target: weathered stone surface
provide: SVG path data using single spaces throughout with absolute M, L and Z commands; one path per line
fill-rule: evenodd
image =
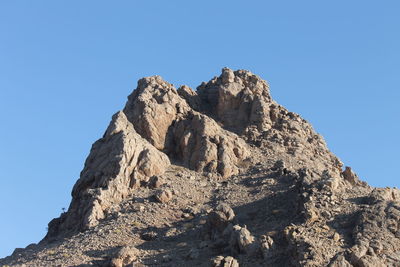
M 335 257 L 328 266 L 329 267 L 353 267 L 353 265 L 348 262 L 343 255 L 339 255 Z
M 190 168 L 199 171 L 218 172 L 225 178 L 238 173 L 239 169 L 238 165 L 248 156 L 247 145 L 240 137 L 224 130 L 213 120 L 204 115 L 193 110 L 198 108 L 200 101 L 196 93 L 186 86 L 182 86 L 178 91 L 170 84 L 164 81 L 158 75 L 138 81 L 138 87 L 129 97 L 124 110 L 129 120 L 141 136 L 145 138 L 159 150 L 164 150 L 171 157 L 182 162 Z
M 158 190 L 155 195 L 155 198 L 161 203 L 165 203 L 169 202 L 172 198 L 172 196 L 173 196 L 171 191 L 167 189 L 161 189 L 163 190 Z
M 117 204 L 127 197 L 135 190 L 135 186 L 141 181 L 147 181 L 151 176 L 162 174 L 170 164 L 168 157 L 163 153 L 157 150 L 137 133 L 123 112 L 118 112 L 113 118 L 103 138 L 94 143 L 86 162 L 80 178 L 75 185 L 72 192 L 72 202 L 66 214 L 49 225 L 49 235 L 53 235 L 62 230 L 71 230 L 86 229 L 97 225 L 98 221 L 105 217 L 105 211 L 114 204 Z
M 243 266 L 400 266 L 400 191 L 394 188 L 373 188 L 361 181 L 349 167 L 342 171 L 342 163 L 328 149 L 322 137 L 315 132 L 310 124 L 298 115 L 285 109 L 271 99 L 267 83 L 248 71 L 223 69 L 222 74 L 199 87 L 197 92 L 183 85 L 178 90 L 157 76 L 145 78 L 139 81 L 137 89 L 131 94 L 123 111 L 115 114 L 104 136 L 94 144 L 81 175 L 72 192 L 72 202 L 68 210 L 50 223 L 47 238 L 37 245 L 15 250 L 11 257 L 0 259 L 0 265 L 53 266 L 139 266 L 142 261 L 144 265 L 202 266 L 218 255 L 225 255 L 214 258 L 213 266 L 238 266 L 238 261 L 226 255 L 236 256 Z M 137 244 L 137 250 L 123 247 L 128 244 Z M 226 204 L 218 205 L 221 201 L 235 207 L 235 212 Z
M 132 246 L 125 246 L 121 248 L 117 250 L 117 251 L 113 257 L 110 262 L 110 267 L 123 267 L 127 266 L 135 261 L 136 261 L 137 257 L 139 254 L 139 250 Z
M 400 227 L 399 223 L 400 219 L 400 211 L 399 190 L 390 188 L 376 188 L 369 194 L 369 206 L 361 209 L 355 226 L 353 232 L 355 244 L 350 250 L 351 260 L 352 264 L 358 266 L 396 266 L 400 261 L 400 256 L 398 253 L 400 246 Z
M 281 151 L 308 161 L 312 160 L 315 166 L 321 172 L 326 169 L 339 175 L 341 171 L 342 163 L 328 149 L 322 137 L 315 132 L 311 125 L 297 114 L 290 112 L 271 99 L 268 84 L 262 79 L 248 71 L 244 70 L 233 71 L 227 68 L 223 68 L 221 76 L 216 77 L 207 83 L 204 83 L 197 88 L 197 94 L 201 101 L 200 110 L 213 118 L 225 128 L 242 136 L 247 142 L 276 151 Z
M 231 207 L 224 203 L 222 203 L 217 206 L 215 210 L 210 213 L 208 217 L 208 223 L 210 228 L 219 232 L 222 233 L 229 224 L 233 222 L 235 218 L 235 214 Z
M 249 155 L 248 145 L 237 135 L 224 130 L 213 120 L 202 114 L 194 112 L 184 119 L 176 121 L 170 132 L 170 142 L 168 148 L 169 153 L 182 160 L 186 166 L 197 171 L 214 172 L 218 173 L 224 178 L 234 175 L 239 173 L 240 165 Z
M 254 237 L 247 228 L 239 226 L 240 225 L 234 225 L 231 230 L 229 228 L 230 235 L 230 239 L 229 244 L 232 251 L 236 253 L 244 253 L 249 255 L 253 255 L 258 251 L 259 247 Z
M 355 185 L 359 183 L 359 180 L 357 175 L 352 171 L 351 167 L 346 166 L 344 171 L 342 173 L 344 179 L 353 185 Z
M 212 266 L 215 267 L 239 267 L 239 265 L 238 261 L 234 258 L 230 256 L 225 257 L 223 256 L 217 256 L 216 258 L 212 260 Z
M 262 254 L 263 258 L 267 260 L 273 256 L 273 251 L 275 247 L 274 242 L 274 241 L 271 236 L 263 235 L 260 239 L 260 247 Z
M 176 89 L 170 84 L 166 82 L 159 76 L 151 76 L 153 77 L 144 78 L 138 81 L 138 86 L 128 98 L 128 101 L 124 109 L 124 111 L 128 119 L 134 126 L 136 131 L 158 149 L 163 150 L 165 146 L 166 138 L 168 130 L 172 123 L 179 118 L 184 116 L 190 109 L 190 108 L 184 99 L 179 96 Z
M 371 203 L 375 203 L 383 201 L 400 201 L 400 190 L 395 188 L 375 188 L 373 190 L 369 196 L 371 201 Z
M 190 250 L 187 256 L 188 258 L 194 260 L 194 259 L 198 259 L 200 257 L 200 253 L 199 249 L 195 248 L 194 248 L 190 249 Z
M 211 81 L 202 85 L 197 88 L 198 94 L 202 102 L 202 110 L 209 113 L 227 128 L 232 129 L 238 133 L 242 133 L 243 130 L 250 125 L 254 125 L 260 128 L 269 128 L 271 124 L 269 113 L 270 111 L 271 98 L 268 84 L 257 76 L 247 71 L 241 70 L 235 72 L 227 68 L 224 68 L 220 77 L 212 79 Z
M 180 96 L 184 99 L 186 100 L 186 101 L 190 106 L 192 108 L 198 112 L 201 107 L 201 101 L 197 93 L 197 92 L 194 91 L 189 87 L 185 85 L 184 85 L 180 87 L 179 87 L 177 91 Z
M 225 248 L 229 250 L 232 255 L 241 254 L 255 255 L 259 251 L 260 247 L 259 243 L 246 227 L 242 227 L 239 225 L 235 225 L 235 215 L 233 210 L 225 203 L 221 203 L 209 214 L 205 231 L 208 232 L 213 243 L 214 241 L 213 246 L 217 248 Z

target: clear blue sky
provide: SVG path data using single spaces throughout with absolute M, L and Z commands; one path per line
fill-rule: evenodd
M 70 190 L 78 177 L 92 143 L 102 135 L 113 113 L 122 108 L 128 95 L 136 86 L 136 81 L 141 77 L 157 74 L 176 85 L 185 84 L 194 87 L 220 73 L 221 68 L 225 66 L 235 69 L 248 69 L 269 81 L 273 97 L 281 104 L 310 121 L 325 138 L 330 148 L 364 180 L 375 186 L 399 186 L 399 165 L 400 35 L 400 1 L 393 1 L 306 1 L 222 1 L 103 1 L 1 0 L 0 8 L 0 257 L 10 254 L 15 247 L 23 247 L 42 238 L 48 222 L 70 204 Z

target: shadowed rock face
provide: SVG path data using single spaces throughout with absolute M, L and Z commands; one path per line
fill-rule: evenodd
M 246 159 L 249 155 L 246 142 L 241 138 L 235 134 L 222 129 L 215 121 L 200 113 L 194 112 L 188 116 L 183 120 L 176 121 L 170 130 L 168 150 L 175 158 L 180 159 L 184 165 L 191 169 L 202 172 L 216 173 L 225 178 L 239 173 L 239 166 L 242 161 Z
M 140 262 L 161 266 L 267 266 L 400 266 L 400 194 L 398 189 L 372 188 L 362 181 L 349 166 L 344 169 L 341 161 L 329 151 L 322 137 L 316 133 L 307 121 L 276 103 L 271 97 L 268 84 L 256 75 L 244 70 L 233 71 L 224 67 L 220 76 L 200 85 L 196 91 L 185 85 L 177 89 L 159 76 L 143 78 L 129 97 L 124 109 L 114 115 L 103 137 L 94 143 L 78 180 L 72 189 L 72 200 L 67 212 L 50 222 L 47 236 L 39 245 L 16 251 L 13 256 L 0 261 L 0 265 L 12 265 L 25 263 L 29 266 L 84 266 L 88 263 L 96 265 L 126 266 Z M 59 253 L 52 258 L 49 247 L 55 247 Z
M 220 77 L 213 79 L 207 83 L 203 84 L 197 88 L 198 94 L 201 101 L 201 110 L 209 114 L 227 128 L 232 129 L 238 133 L 242 133 L 244 129 L 250 126 L 255 126 L 259 129 L 267 129 L 271 127 L 271 120 L 270 116 L 271 106 L 273 103 L 269 92 L 269 88 L 268 84 L 257 76 L 249 72 L 241 70 L 235 72 L 227 68 L 224 68 Z

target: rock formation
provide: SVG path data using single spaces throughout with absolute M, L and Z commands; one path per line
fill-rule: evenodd
M 68 210 L 50 222 L 47 236 L 38 244 L 33 244 L 24 249 L 18 249 L 9 257 L 0 260 L 0 265 L 29 266 L 278 266 L 400 266 L 400 190 L 388 188 L 372 188 L 362 181 L 350 167 L 343 168 L 342 162 L 329 151 L 322 137 L 315 132 L 310 124 L 298 115 L 285 109 L 273 100 L 267 82 L 248 71 L 223 68 L 222 74 L 194 90 L 187 86 L 176 88 L 158 76 L 143 78 L 129 97 L 124 109 L 114 115 L 103 137 L 94 143 L 78 180 L 72 190 L 72 200 Z
M 148 181 L 150 177 L 164 173 L 170 162 L 168 157 L 163 153 L 158 150 L 138 134 L 123 112 L 119 112 L 114 115 L 110 124 L 103 137 L 93 144 L 90 154 L 87 159 L 80 178 L 75 185 L 72 191 L 72 201 L 68 211 L 59 218 L 49 223 L 49 237 L 56 235 L 61 231 L 74 231 L 87 229 L 98 224 L 98 221 L 104 218 L 108 208 L 114 204 L 118 204 L 124 199 L 131 195 L 134 189 L 139 186 L 141 181 Z

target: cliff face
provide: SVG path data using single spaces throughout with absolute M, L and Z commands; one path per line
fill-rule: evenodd
M 185 85 L 177 89 L 157 75 L 139 80 L 138 86 L 129 97 L 124 109 L 114 115 L 103 137 L 94 143 L 81 174 L 72 191 L 72 199 L 69 210 L 50 222 L 48 234 L 39 244 L 16 250 L 12 256 L 0 260 L 2 264 L 25 264 L 33 266 L 85 266 L 81 264 L 121 266 L 133 265 L 170 266 L 398 266 L 400 243 L 400 192 L 396 189 L 375 189 L 360 181 L 356 174 L 329 151 L 322 137 L 316 133 L 308 122 L 276 103 L 271 97 L 268 84 L 257 76 L 245 70 L 233 71 L 224 67 L 220 76 L 200 85 L 195 91 Z

